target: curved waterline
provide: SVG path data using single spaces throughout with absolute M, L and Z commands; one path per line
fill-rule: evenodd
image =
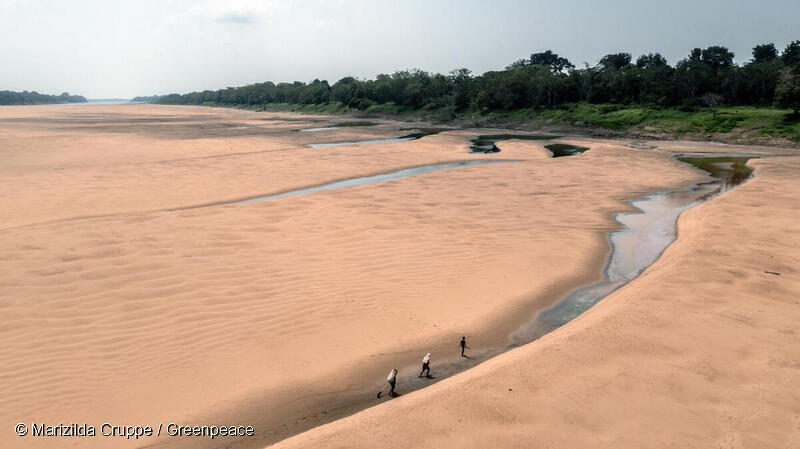
M 455 357 L 436 358 L 434 378 L 418 378 L 417 373 L 418 365 L 400 364 L 404 375 L 397 378 L 403 394 L 424 388 L 444 379 L 460 373 L 510 349 L 515 346 L 535 340 L 546 332 L 528 332 L 525 336 L 519 333 L 526 325 L 519 327 L 517 323 L 526 321 L 524 315 L 513 320 L 512 326 L 504 326 L 497 335 L 499 338 L 490 337 L 492 343 L 488 346 L 471 350 L 470 357 Z M 277 423 L 269 420 L 265 425 L 274 431 L 274 437 L 260 446 L 274 443 L 288 437 L 376 405 L 374 392 L 369 385 L 363 388 L 349 389 L 335 393 L 335 400 L 331 401 L 328 393 L 317 395 L 324 404 L 320 410 L 314 409 L 308 420 L 309 412 L 305 409 L 296 416 L 290 415 L 285 423 Z M 665 220 L 674 231 L 677 218 L 683 211 L 703 202 L 734 186 L 729 181 L 729 176 L 724 174 L 726 163 L 711 165 L 715 170 L 712 181 L 697 183 L 689 189 L 678 191 L 674 190 L 658 192 L 638 200 L 630 201 L 635 205 L 658 196 L 665 196 L 678 192 L 693 192 L 703 189 L 693 204 L 685 206 L 676 211 L 674 220 Z M 622 254 L 620 244 L 612 238 L 612 233 L 607 233 L 608 237 L 611 242 L 612 251 L 606 264 L 607 271 L 613 266 L 612 271 L 622 273 L 635 271 L 635 268 L 611 261 L 615 254 Z M 451 345 L 444 343 L 436 344 L 436 352 L 429 346 L 425 348 L 428 352 L 439 354 L 448 353 L 445 347 L 455 350 L 455 339 Z M 563 296 L 549 310 L 558 310 L 561 303 L 561 310 L 577 310 L 563 305 L 574 295 L 574 291 Z M 622 222 L 625 216 L 630 217 L 647 214 L 647 210 L 636 213 L 617 214 L 615 218 Z M 530 323 L 536 323 L 545 313 L 531 315 Z M 657 250 L 655 256 L 643 264 L 648 265 L 657 259 L 661 252 Z M 614 289 L 595 296 L 599 301 Z M 571 318 L 589 308 L 588 304 L 575 314 Z M 561 323 L 556 323 L 548 331 L 557 328 Z M 668 246 L 674 239 L 674 235 L 664 246 Z M 513 335 L 517 337 L 514 341 L 507 340 Z M 401 353 L 393 354 L 405 360 Z M 287 429 L 293 421 L 294 427 Z M 411 352 L 425 352 L 411 349 Z M 532 330 L 542 331 L 542 328 Z
M 450 168 L 478 165 L 500 163 L 506 163 L 519 162 L 516 160 L 470 160 L 451 163 L 436 164 L 410 168 L 382 174 L 348 179 L 312 187 L 289 191 L 287 192 L 257 197 L 233 202 L 228 204 L 237 204 L 257 202 L 299 195 L 321 191 L 354 186 L 370 184 L 392 180 Z
M 338 146 L 357 145 L 362 144 L 385 143 L 399 142 L 416 140 L 429 135 L 437 134 L 440 132 L 450 130 L 448 129 L 438 129 L 434 128 L 426 129 L 413 128 L 421 130 L 418 132 L 394 138 L 376 139 L 357 141 L 350 141 L 326 143 L 309 144 L 310 147 L 317 148 Z
M 428 165 L 402 169 L 396 171 L 374 175 L 346 179 L 316 186 L 260 196 L 234 200 L 220 201 L 160 209 L 140 211 L 78 216 L 40 222 L 28 223 L 4 228 L 0 228 L 6 231 L 34 226 L 79 220 L 85 220 L 107 218 L 117 216 L 130 216 L 143 213 L 172 212 L 236 204 L 249 203 L 269 200 L 346 187 L 382 182 L 444 169 L 484 164 L 521 162 L 520 160 L 506 159 L 495 159 L 493 160 L 472 160 Z
M 697 183 L 688 189 L 657 192 L 629 203 L 639 211 L 615 214 L 614 219 L 623 225 L 622 229 L 609 233 L 608 237 L 612 250 L 607 263 L 602 281 L 576 289 L 556 304 L 538 313 L 533 320 L 523 325 L 511 335 L 512 346 L 517 346 L 531 342 L 567 323 L 607 296 L 634 279 L 661 256 L 664 251 L 677 237 L 677 221 L 680 214 L 746 181 L 752 173 L 752 169 L 745 165 L 752 156 L 693 155 L 675 155 L 676 160 L 688 163 L 712 176 L 713 180 Z
M 624 226 L 620 230 L 608 233 L 611 251 L 606 263 L 603 280 L 573 290 L 549 307 L 539 311 L 528 320 L 512 331 L 507 344 L 487 347 L 473 350 L 469 359 L 451 359 L 436 365 L 437 381 L 460 373 L 511 349 L 534 341 L 567 323 L 616 290 L 631 281 L 658 259 L 663 252 L 677 238 L 677 220 L 681 213 L 706 201 L 732 188 L 748 179 L 736 175 L 736 167 L 757 156 L 749 155 L 745 157 L 730 157 L 725 161 L 697 165 L 693 164 L 696 168 L 705 167 L 712 180 L 693 184 L 689 189 L 660 191 L 629 202 L 638 212 L 617 213 L 613 218 Z M 430 380 L 422 381 L 412 374 L 401 378 L 404 393 L 414 391 L 431 385 Z M 679 154 L 674 158 L 683 162 L 693 163 Z M 748 176 L 753 172 L 748 166 Z M 693 153 L 692 157 L 704 157 Z

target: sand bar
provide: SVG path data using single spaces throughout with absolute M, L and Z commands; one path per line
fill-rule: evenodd
M 284 441 L 274 447 L 408 447 L 414 445 L 458 447 L 596 447 L 605 448 L 650 447 L 794 447 L 800 445 L 800 297 L 798 219 L 800 211 L 799 156 L 754 160 L 755 178 L 739 188 L 685 213 L 679 220 L 679 237 L 658 261 L 637 278 L 574 321 L 535 342 L 503 354 L 475 368 L 428 388 Z M 737 147 L 695 145 L 707 151 L 737 151 Z
M 327 420 L 325 410 L 343 411 L 340 396 L 374 389 L 391 366 L 406 367 L 430 350 L 439 361 L 464 333 L 476 348 L 495 344 L 513 324 L 578 284 L 598 279 L 608 250 L 606 233 L 615 227 L 611 214 L 628 209 L 627 200 L 655 190 L 686 187 L 703 176 L 664 153 L 627 148 L 623 142 L 561 139 L 593 148 L 581 157 L 551 159 L 538 141 L 504 141 L 498 155 L 470 155 L 467 140 L 481 130 L 448 132 L 415 141 L 309 149 L 321 136 L 334 142 L 403 136 L 397 124 L 297 134 L 307 117 L 219 109 L 122 105 L 0 108 L 4 167 L 0 173 L 0 297 L 3 340 L 15 342 L 0 353 L 5 375 L 0 380 L 0 392 L 6 400 L 0 412 L 2 424 L 32 417 L 48 421 L 124 422 L 219 421 L 252 422 L 261 433 L 247 445 L 265 444 Z M 172 210 L 272 193 L 422 165 L 491 158 L 518 159 L 519 163 L 464 167 L 386 182 L 258 203 Z M 379 413 L 447 387 L 461 375 L 428 389 L 364 413 Z M 2 433 L 4 447 L 21 442 Z M 361 419 L 362 413 L 332 426 Z

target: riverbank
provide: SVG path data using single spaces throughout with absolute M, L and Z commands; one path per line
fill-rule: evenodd
M 534 343 L 513 350 L 439 384 L 287 440 L 274 447 L 407 447 L 415 445 L 462 447 L 658 447 L 792 447 L 800 445 L 799 420 L 800 348 L 800 304 L 800 286 L 796 214 L 800 206 L 796 175 L 800 169 L 800 156 L 751 160 L 756 175 L 747 184 L 683 214 L 679 220 L 679 236 L 658 261 L 631 283 L 609 296 L 585 314 Z
M 364 110 L 347 107 L 339 103 L 305 105 L 285 103 L 251 106 L 212 104 L 208 106 L 241 108 L 256 111 L 282 112 L 406 121 L 421 121 L 462 128 L 491 128 L 586 136 L 586 137 L 647 140 L 689 140 L 701 142 L 717 142 L 741 145 L 765 145 L 779 147 L 800 148 L 800 117 L 791 116 L 791 111 L 766 107 L 739 106 L 721 107 L 714 110 L 702 107 L 684 108 L 610 104 L 570 104 L 551 109 L 522 109 L 514 111 L 474 112 L 462 112 L 452 119 L 445 110 L 408 110 L 398 107 L 378 105 Z
M 599 280 L 609 249 L 606 234 L 617 227 L 612 214 L 631 209 L 627 200 L 658 190 L 687 187 L 704 176 L 664 153 L 625 147 L 622 142 L 571 138 L 556 141 L 591 148 L 584 155 L 551 159 L 543 141 L 500 141 L 498 154 L 471 154 L 468 139 L 487 130 L 455 130 L 411 141 L 313 148 L 310 144 L 395 138 L 406 124 L 394 122 L 305 133 L 294 131 L 320 126 L 327 118 L 212 108 L 122 105 L 110 106 L 1 109 L 3 166 L 0 170 L 1 191 L 14 193 L 0 199 L 2 313 L 5 338 L 20 342 L 1 355 L 9 374 L 0 383 L 5 402 L 0 417 L 10 428 L 22 417 L 34 416 L 46 421 L 129 422 L 246 423 L 258 428 L 258 438 L 235 442 L 255 448 L 362 409 L 364 396 L 372 400 L 390 367 L 415 374 L 420 356 L 432 351 L 435 370 L 457 354 L 458 337 L 466 334 L 476 353 L 507 340 L 510 330 L 576 286 Z M 222 203 L 417 166 L 463 161 L 513 159 L 521 162 L 453 168 L 406 178 L 255 203 L 190 208 L 195 205 Z M 36 442 L 3 435 L 3 446 L 35 447 Z

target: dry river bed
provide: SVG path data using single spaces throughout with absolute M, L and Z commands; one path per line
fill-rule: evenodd
M 416 443 L 479 446 L 488 444 L 628 447 L 640 442 L 707 445 L 718 441 L 745 448 L 756 442 L 796 444 L 798 420 L 797 293 L 798 158 L 794 150 L 658 141 L 657 151 L 627 147 L 628 142 L 562 138 L 555 141 L 590 147 L 584 155 L 552 159 L 543 141 L 502 141 L 497 154 L 471 154 L 468 139 L 487 130 L 453 130 L 411 141 L 311 148 L 308 144 L 392 138 L 407 134 L 395 123 L 298 133 L 299 129 L 324 126 L 342 119 L 204 108 L 137 105 L 0 107 L 0 333 L 7 344 L 0 349 L 0 446 L 5 447 L 260 447 L 300 433 L 282 445 L 404 447 Z M 508 341 L 509 332 L 576 287 L 602 279 L 615 213 L 633 210 L 627 201 L 658 190 L 687 188 L 706 176 L 671 157 L 683 151 L 742 152 L 783 156 L 752 161 L 756 175 L 746 184 L 682 215 L 677 242 L 644 274 L 565 327 L 456 376 L 305 433 L 300 432 L 364 408 L 360 397 L 373 397 L 391 367 L 412 375 L 425 352 L 433 353 L 433 366 L 458 359 L 458 339 L 465 334 L 476 353 Z M 253 425 L 255 437 L 233 440 L 151 438 L 146 440 L 18 438 L 11 432 L 16 422 Z M 434 164 L 501 159 L 519 162 L 461 166 L 389 181 L 244 204 L 235 201 L 343 180 Z M 630 430 L 647 425 L 658 430 L 648 435 Z

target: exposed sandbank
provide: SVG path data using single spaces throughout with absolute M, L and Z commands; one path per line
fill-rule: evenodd
M 503 141 L 497 155 L 472 155 L 467 151 L 472 131 L 453 131 L 410 142 L 308 149 L 310 142 L 398 137 L 397 124 L 309 133 L 291 132 L 305 126 L 290 115 L 188 107 L 110 106 L 0 109 L 0 151 L 7 162 L 0 171 L 0 242 L 0 280 L 4 339 L 16 341 L 0 358 L 8 374 L 0 380 L 0 394 L 7 398 L 0 412 L 2 423 L 31 415 L 49 421 L 204 422 L 218 420 L 252 421 L 261 434 L 250 445 L 269 442 L 311 426 L 310 419 L 327 420 L 318 410 L 341 408 L 338 400 L 354 391 L 376 391 L 388 368 L 409 366 L 433 347 L 434 367 L 465 333 L 475 349 L 506 338 L 506 329 L 575 285 L 597 279 L 609 249 L 605 234 L 616 226 L 610 216 L 629 207 L 625 200 L 659 189 L 686 187 L 703 176 L 665 154 L 626 148 L 623 142 L 560 138 L 592 149 L 581 157 L 550 159 L 540 142 Z M 416 177 L 267 202 L 174 211 L 170 209 L 276 192 L 418 165 L 486 158 L 519 159 L 524 162 L 457 168 Z M 35 445 L 36 441 L 11 439 L 1 443 Z M 423 391 L 396 400 L 410 401 Z

